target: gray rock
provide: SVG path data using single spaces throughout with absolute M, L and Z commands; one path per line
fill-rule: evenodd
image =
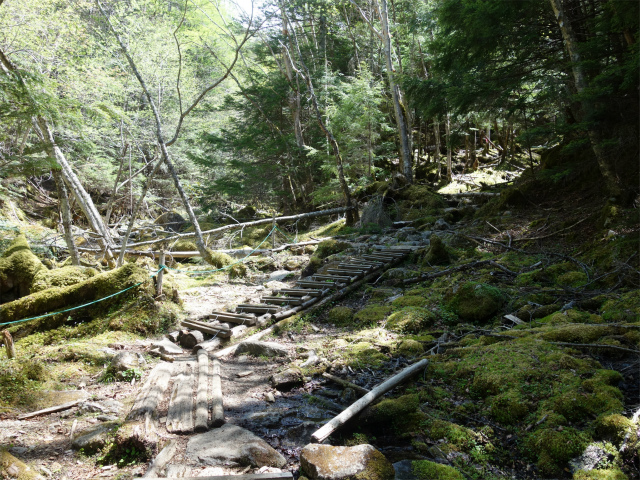
M 268 410 L 266 411 L 254 412 L 243 417 L 242 416 L 242 421 L 247 423 L 252 426 L 268 428 L 272 428 L 280 426 L 281 421 L 283 417 L 283 412 L 280 410 Z
M 289 271 L 293 271 L 302 269 L 309 261 L 309 257 L 305 255 L 297 255 L 289 257 L 285 260 L 284 264 L 284 268 Z
M 303 423 L 288 429 L 283 440 L 283 445 L 290 447 L 302 447 L 310 443 L 312 434 L 322 426 L 320 424 L 312 422 L 303 422 Z
M 104 414 L 102 415 L 98 415 L 96 418 L 97 420 L 105 422 L 115 421 L 119 418 L 117 416 L 113 415 L 108 415 Z
M 287 391 L 292 389 L 303 384 L 304 383 L 304 379 L 302 371 L 297 367 L 291 367 L 282 372 L 274 374 L 270 379 L 271 382 L 274 388 L 281 391 Z
M 82 449 L 86 453 L 92 453 L 98 451 L 106 445 L 110 436 L 110 432 L 117 428 L 117 424 L 113 423 L 105 423 L 92 426 L 75 434 L 72 443 L 72 448 L 78 450 Z
M 79 406 L 79 413 L 107 413 L 109 410 L 104 406 L 98 402 L 87 401 L 82 402 Z
M 191 461 L 197 461 L 204 464 L 214 466 L 250 466 L 255 467 L 270 466 L 280 468 L 286 466 L 286 459 L 263 440 L 247 430 L 234 425 L 226 424 L 221 427 L 202 434 L 191 437 L 186 447 L 186 457 Z
M 290 271 L 286 270 L 278 270 L 271 273 L 270 272 L 269 279 L 271 280 L 282 281 L 290 277 L 292 274 Z
M 310 480 L 355 480 L 359 478 L 365 478 L 369 480 L 391 480 L 396 476 L 392 465 L 383 454 L 370 445 L 360 445 L 353 447 L 337 447 L 328 445 L 310 444 L 303 448 L 300 455 L 301 470 Z
M 411 460 L 403 460 L 393 464 L 395 472 L 395 480 L 417 480 L 418 477 L 413 473 L 413 468 Z
M 283 346 L 277 343 L 272 342 L 246 341 L 240 343 L 237 348 L 234 355 L 239 356 L 243 354 L 248 354 L 254 356 L 277 357 L 288 357 L 288 350 Z
M 116 400 L 112 399 L 104 399 L 99 402 L 100 404 L 106 408 L 109 413 L 113 413 L 118 414 L 124 407 L 124 405 L 120 402 Z
M 572 474 L 580 470 L 589 471 L 597 467 L 600 463 L 613 460 L 613 454 L 603 449 L 603 445 L 598 443 L 591 443 L 580 456 L 575 458 L 568 463 L 570 463 Z
M 444 219 L 440 218 L 435 222 L 434 227 L 437 230 L 447 230 L 451 229 L 451 227 Z
M 152 348 L 157 348 L 163 353 L 169 355 L 181 355 L 183 352 L 182 348 L 165 338 L 152 344 Z
M 123 351 L 118 353 L 112 358 L 110 367 L 112 371 L 116 373 L 121 372 L 135 368 L 140 368 L 146 365 L 146 362 L 144 358 L 140 353 L 127 351 Z

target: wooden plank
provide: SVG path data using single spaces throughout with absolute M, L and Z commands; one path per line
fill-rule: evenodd
M 339 282 L 323 281 L 317 281 L 301 280 L 297 282 L 296 281 L 296 285 L 301 287 L 318 288 L 333 288 L 337 286 Z
M 376 387 L 337 416 L 332 419 L 312 435 L 312 441 L 318 442 L 322 442 L 336 430 L 349 420 L 359 413 L 376 399 L 383 395 L 426 367 L 428 363 L 428 359 L 424 359 L 404 369 L 398 374 L 392 377 Z
M 133 406 L 127 417 L 127 421 L 131 421 L 139 419 L 143 417 L 153 415 L 162 396 L 167 389 L 176 364 L 163 362 L 156 365 L 150 374 L 137 396 Z
M 311 281 L 322 281 L 327 280 L 336 282 L 341 283 L 347 283 L 351 280 L 350 276 L 329 275 L 323 274 L 315 274 L 311 276 Z
M 186 319 L 181 323 L 188 323 L 193 325 L 206 327 L 211 328 L 215 328 L 219 330 L 230 330 L 230 325 L 226 323 L 222 323 L 214 321 L 210 323 L 197 320 Z
M 171 433 L 176 433 L 180 432 L 187 433 L 192 432 L 194 428 L 193 416 L 194 410 L 194 401 L 193 396 L 195 376 L 194 374 L 195 366 L 194 362 L 180 362 L 182 365 L 182 370 L 176 379 L 170 400 L 167 417 L 167 431 Z
M 324 290 L 316 289 L 281 289 L 279 290 L 274 290 L 272 295 L 286 295 L 300 297 L 309 296 L 314 297 L 318 297 L 323 296 Z
M 344 269 L 339 269 L 329 268 L 328 270 L 327 268 L 327 273 L 333 274 L 346 275 L 350 275 L 350 279 L 351 281 L 355 281 L 358 277 L 364 273 L 365 272 L 356 272 L 352 270 Z
M 514 315 L 509 314 L 504 316 L 504 319 L 508 320 L 518 325 L 522 325 L 526 323 L 525 322 L 516 316 Z
M 236 307 L 236 312 L 247 312 L 251 313 L 262 314 L 269 313 L 274 314 L 280 311 L 281 309 L 280 307 L 272 305 L 250 304 L 241 304 Z
M 212 320 L 217 320 L 223 322 L 227 322 L 242 325 L 246 325 L 251 326 L 255 325 L 256 320 L 256 316 L 253 314 L 236 314 L 220 313 L 216 312 L 209 315 L 208 314 L 208 318 Z
M 351 263 L 339 263 L 337 268 L 352 270 L 363 272 L 367 272 L 367 271 L 371 270 L 371 266 Z
M 202 432 L 208 430 L 209 411 L 207 394 L 208 392 L 210 376 L 209 371 L 209 358 L 206 350 L 200 349 L 198 352 L 198 378 L 196 398 L 196 405 L 194 430 L 197 432 Z
M 224 417 L 223 400 L 221 384 L 221 374 L 220 376 L 221 368 L 220 361 L 216 359 L 212 363 L 212 378 L 211 395 L 212 401 L 211 424 L 214 427 L 219 427 L 225 423 Z
M 293 479 L 292 473 L 288 471 L 274 473 L 252 474 L 229 475 L 219 476 L 209 476 L 187 477 L 177 478 L 161 477 L 150 478 L 147 480 L 289 480 Z M 231 475 L 235 478 L 230 479 Z
M 382 255 L 370 254 L 366 254 L 361 256 L 364 258 L 382 262 L 385 263 L 389 261 L 394 259 L 395 257 L 388 256 Z

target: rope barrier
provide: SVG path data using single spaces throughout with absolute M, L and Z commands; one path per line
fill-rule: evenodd
M 61 311 L 49 313 L 37 316 L 19 320 L 4 323 L 0 323 L 0 327 L 7 325 L 21 323 L 29 321 L 48 317 L 72 311 L 86 307 L 103 301 L 113 297 L 117 296 L 142 284 L 146 282 L 143 281 L 110 295 L 97 300 L 81 305 L 74 307 L 69 308 Z M 161 271 L 167 267 L 161 265 L 158 271 L 150 275 L 150 277 L 154 277 Z

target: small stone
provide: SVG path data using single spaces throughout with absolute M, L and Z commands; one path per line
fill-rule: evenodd
M 283 391 L 287 391 L 291 389 L 304 383 L 304 378 L 301 370 L 297 367 L 292 367 L 282 372 L 275 374 L 270 378 L 272 385 L 277 389 Z
M 118 427 L 115 423 L 111 423 L 107 424 L 102 424 L 90 427 L 77 433 L 74 436 L 72 443 L 72 447 L 77 450 L 81 449 L 86 453 L 92 453 L 104 447 L 109 439 L 109 433 Z
M 123 372 L 135 368 L 140 368 L 145 366 L 146 362 L 144 358 L 140 353 L 127 351 L 123 351 L 118 353 L 112 358 L 110 367 L 113 372 Z
M 268 392 L 265 395 L 266 402 L 267 401 L 271 403 L 275 402 L 275 398 L 273 394 L 274 393 Z
M 169 355 L 179 355 L 183 353 L 183 350 L 168 339 L 163 339 L 153 343 L 152 347 L 158 348 L 162 353 Z
M 417 480 L 418 478 L 413 472 L 413 466 L 411 460 L 404 460 L 394 463 L 393 465 L 395 472 L 395 480 Z

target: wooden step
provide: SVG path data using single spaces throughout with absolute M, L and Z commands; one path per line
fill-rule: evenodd
M 261 300 L 263 303 L 277 305 L 299 305 L 303 303 L 302 297 L 274 297 L 270 296 L 268 297 L 262 297 Z
M 366 272 L 370 271 L 372 267 L 368 265 L 361 265 L 350 263 L 339 263 L 338 268 L 356 271 L 361 272 Z
M 324 281 L 304 280 L 300 280 L 295 284 L 299 287 L 304 288 L 335 288 L 339 283 L 335 281 Z
M 315 274 L 310 277 L 310 281 L 331 281 L 339 283 L 350 283 L 351 279 L 351 276 L 330 275 L 320 274 Z
M 286 289 L 275 290 L 271 293 L 275 296 L 278 295 L 288 295 L 294 297 L 302 297 L 306 296 L 315 297 L 320 297 L 325 294 L 326 290 L 316 289 L 294 289 L 284 288 Z
M 253 314 L 233 314 L 226 312 L 213 312 L 207 317 L 212 320 L 217 320 L 221 322 L 233 323 L 235 324 L 251 326 L 255 325 L 256 321 L 256 316 Z
M 277 313 L 282 309 L 279 307 L 274 305 L 260 304 L 241 304 L 236 307 L 236 312 L 241 313 L 250 313 L 263 314 L 268 313 L 273 314 Z
M 182 322 L 181 321 L 181 325 L 194 330 L 198 330 L 202 332 L 216 337 L 225 338 L 229 338 L 232 336 L 232 332 L 228 324 L 207 324 L 200 322 L 186 320 Z
M 373 268 L 377 268 L 383 265 L 384 262 L 371 260 L 357 259 L 353 259 L 348 262 L 348 264 L 359 266 L 367 266 Z
M 209 418 L 208 397 L 210 378 L 209 356 L 206 351 L 201 349 L 199 350 L 197 355 L 198 361 L 198 380 L 196 394 L 196 404 L 194 428 L 195 432 L 202 432 L 208 430 L 209 424 Z
M 346 275 L 350 276 L 350 280 L 352 281 L 356 280 L 359 276 L 361 276 L 363 272 L 354 272 L 353 270 L 343 269 L 333 268 L 329 268 L 328 270 L 327 268 L 327 273 L 331 274 Z
M 394 260 L 396 258 L 393 256 L 388 256 L 380 254 L 363 254 L 362 257 L 366 259 L 374 260 L 375 261 L 379 261 L 383 263 L 387 263 L 390 261 Z
M 176 362 L 176 375 L 174 385 L 170 399 L 167 416 L 166 427 L 168 432 L 173 433 L 188 433 L 193 431 L 194 427 L 193 415 L 194 411 L 194 399 L 193 395 L 195 379 L 195 374 L 196 366 L 195 362 Z

